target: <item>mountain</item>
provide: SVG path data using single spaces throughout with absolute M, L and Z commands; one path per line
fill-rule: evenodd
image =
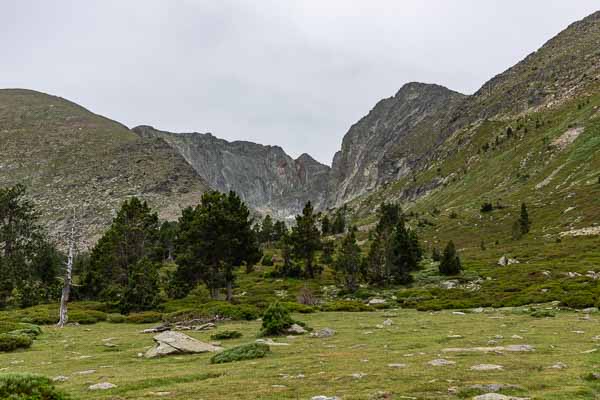
M 318 209 L 326 203 L 330 168 L 318 162 L 305 153 L 295 160 L 285 153 L 280 146 L 267 146 L 245 141 L 230 142 L 217 138 L 209 133 L 174 133 L 157 130 L 149 126 L 138 126 L 132 130 L 144 138 L 155 138 L 163 140 L 179 152 L 203 179 L 214 189 L 225 192 L 232 190 L 237 192 L 243 200 L 260 213 L 272 215 L 280 219 L 288 219 L 299 213 L 307 201 L 312 201 Z
M 121 124 L 93 113 L 76 104 L 61 98 L 29 90 L 17 89 L 0 89 L 0 187 L 23 183 L 40 209 L 43 220 L 48 226 L 51 234 L 60 242 L 64 241 L 70 217 L 75 213 L 82 238 L 81 245 L 87 247 L 96 241 L 106 228 L 122 201 L 131 196 L 138 196 L 146 200 L 166 219 L 176 219 L 181 208 L 197 203 L 200 195 L 209 187 L 182 157 L 163 141 L 151 138 L 142 138 Z
M 466 96 L 438 85 L 418 83 L 409 83 L 402 87 L 394 97 L 382 100 L 364 117 L 351 127 L 343 139 L 341 150 L 334 156 L 329 191 L 329 205 L 339 206 L 359 196 L 370 192 L 385 184 L 399 179 L 404 176 L 411 174 L 417 164 L 423 160 L 431 149 L 445 139 L 443 130 L 452 110 L 457 107 Z

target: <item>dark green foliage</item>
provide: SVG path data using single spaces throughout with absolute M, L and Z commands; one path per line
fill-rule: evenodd
M 210 361 L 212 364 L 216 364 L 261 358 L 265 357 L 270 351 L 270 349 L 268 345 L 261 343 L 250 343 L 252 344 L 247 344 L 228 349 L 214 355 Z
M 291 317 L 289 310 L 284 306 L 278 302 L 275 302 L 268 307 L 263 316 L 262 321 L 262 328 L 260 334 L 263 336 L 272 336 L 284 334 L 286 330 L 296 322 Z
M 158 322 L 162 320 L 162 314 L 158 312 L 152 311 L 144 311 L 146 312 L 132 313 L 126 317 L 126 321 L 129 323 L 139 324 L 152 323 Z
M 337 252 L 334 264 L 334 268 L 337 280 L 342 283 L 348 292 L 355 292 L 358 288 L 361 265 L 361 252 L 356 240 L 356 230 L 353 226 L 343 239 L 341 244 Z
M 234 192 L 227 194 L 212 191 L 203 194 L 200 205 L 193 209 L 189 208 L 184 210 L 179 221 L 180 232 L 176 245 L 176 249 L 178 269 L 175 275 L 176 282 L 181 286 L 183 295 L 188 293 L 198 282 L 203 281 L 211 291 L 211 296 L 216 297 L 220 288 L 227 287 L 227 299 L 232 301 L 232 293 L 235 277 L 234 270 L 245 263 L 252 265 L 260 260 L 262 256 L 255 234 L 252 229 L 252 222 L 248 208 Z
M 284 303 L 280 303 L 285 307 L 291 312 L 295 312 L 305 314 L 313 313 L 316 311 L 315 308 L 310 305 L 307 305 L 303 303 L 283 302 Z
M 521 234 L 524 235 L 528 233 L 529 233 L 531 224 L 528 213 L 527 207 L 525 203 L 521 203 L 521 209 L 520 216 L 518 221 L 520 229 Z
M 335 213 L 333 221 L 330 228 L 330 233 L 335 234 L 341 234 L 345 232 L 346 226 L 346 215 L 348 211 L 346 204 L 342 207 L 337 209 Z
M 33 339 L 29 335 L 25 334 L 17 334 L 5 333 L 0 335 L 0 352 L 9 352 L 13 351 L 17 349 L 28 348 L 32 345 Z
M 274 228 L 273 221 L 270 215 L 266 215 L 263 220 L 261 226 L 259 237 L 260 243 L 265 243 L 270 244 L 274 239 Z
M 593 293 L 587 292 L 582 291 L 574 294 L 569 294 L 561 299 L 561 304 L 565 306 L 573 308 L 580 309 L 591 307 L 595 306 L 595 299 Z
M 216 301 L 207 304 L 202 307 L 190 309 L 183 309 L 165 315 L 163 319 L 168 322 L 175 322 L 194 319 L 210 319 L 217 316 L 234 320 L 254 320 L 260 317 L 260 311 L 254 306 L 249 304 L 235 305 L 228 303 Z
M 26 334 L 33 337 L 38 336 L 42 331 L 40 327 L 36 325 L 27 323 L 23 323 L 8 321 L 0 321 L 0 334 L 8 333 L 15 334 Z
M 126 320 L 126 316 L 119 314 L 114 313 L 112 314 L 108 314 L 107 317 L 107 321 L 111 323 L 124 323 Z
M 488 202 L 484 202 L 481 206 L 480 211 L 483 213 L 485 213 L 493 211 L 494 207 L 493 207 L 492 203 Z
M 26 198 L 24 185 L 17 185 L 10 188 L 0 188 L 0 277 L 0 307 L 5 305 L 11 296 L 16 293 L 15 302 L 18 306 L 26 307 L 56 299 L 59 295 L 59 282 L 57 278 L 64 258 L 47 239 L 44 229 L 37 222 L 39 215 L 31 201 Z
M 164 221 L 161 225 L 159 229 L 159 247 L 160 257 L 161 261 L 172 261 L 174 257 L 174 251 L 175 241 L 177 236 L 178 230 L 178 226 L 177 222 L 173 221 Z
M 288 229 L 284 222 L 282 221 L 276 221 L 274 225 L 273 239 L 274 243 L 279 241 L 285 236 L 288 234 Z
M 432 251 L 432 255 L 431 256 L 433 261 L 437 262 L 441 261 L 441 254 L 438 248 L 436 247 L 434 247 Z
M 418 264 L 422 257 L 422 251 L 418 242 L 417 236 L 415 232 L 407 228 L 403 220 L 399 221 L 395 228 L 391 239 L 389 279 L 390 283 L 398 283 L 403 284 L 412 282 L 413 278 L 410 272 L 414 271 L 418 269 Z
M 296 224 L 293 228 L 290 236 L 292 253 L 293 257 L 304 262 L 304 275 L 310 278 L 315 278 L 314 258 L 316 251 L 320 248 L 321 244 L 320 232 L 317 226 L 317 214 L 315 214 L 311 202 L 307 202 L 301 215 L 296 215 Z
M 321 232 L 323 236 L 328 236 L 331 232 L 331 223 L 327 214 L 325 214 L 321 219 Z
M 323 241 L 321 249 L 322 251 L 320 259 L 321 263 L 325 265 L 330 265 L 333 263 L 334 243 L 333 241 Z
M 128 313 L 132 311 L 141 311 L 154 309 L 158 306 L 160 299 L 159 277 L 158 272 L 160 265 L 147 258 L 143 258 L 129 268 L 128 275 L 128 282 L 121 299 L 119 303 L 119 307 L 122 313 Z
M 274 264 L 272 255 L 268 254 L 265 254 L 262 259 L 260 263 L 264 266 L 273 266 Z
M 439 267 L 439 272 L 443 275 L 456 275 L 460 273 L 462 269 L 462 267 L 459 256 L 457 255 L 455 246 L 453 241 L 449 241 L 444 251 Z
M 211 339 L 214 340 L 219 340 L 236 339 L 242 337 L 242 333 L 238 331 L 232 330 L 225 330 L 212 335 L 211 334 Z
M 164 252 L 161 250 L 159 238 L 159 223 L 157 214 L 152 212 L 147 204 L 134 197 L 124 202 L 108 230 L 91 251 L 89 264 L 83 274 L 83 285 L 82 292 L 88 298 L 112 301 L 122 297 L 129 284 L 130 278 L 130 270 L 142 259 L 146 257 L 152 261 L 161 261 Z
M 355 312 L 374 311 L 374 308 L 370 307 L 362 302 L 346 300 L 342 300 L 325 303 L 321 308 L 322 311 L 327 312 Z
M 363 272 L 369 282 L 378 286 L 383 286 L 389 284 L 391 275 L 392 249 L 391 245 L 394 228 L 402 218 L 402 214 L 399 205 L 383 202 L 378 210 L 379 220 L 374 231 L 370 233 L 372 237 L 368 254 L 364 263 Z
M 42 376 L 29 374 L 0 374 L 0 398 L 8 400 L 66 400 L 70 397 L 56 389 L 50 379 Z

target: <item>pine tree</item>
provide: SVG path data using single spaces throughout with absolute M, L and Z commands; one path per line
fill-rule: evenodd
M 421 251 L 418 244 L 418 240 L 415 233 L 406 228 L 404 221 L 402 220 L 396 224 L 391 241 L 391 264 L 390 278 L 392 283 L 398 283 L 402 284 L 412 282 L 412 277 L 409 272 L 417 270 L 421 255 Z
M 453 241 L 449 241 L 444 251 L 439 267 L 439 272 L 444 275 L 455 275 L 459 274 L 462 268 L 459 256 L 457 255 L 455 246 Z
M 279 220 L 275 222 L 273 230 L 273 240 L 274 242 L 278 242 L 282 240 L 288 233 L 288 229 L 284 222 Z
M 431 256 L 433 261 L 437 262 L 441 261 L 441 255 L 439 249 L 436 247 L 434 247 L 432 251 L 432 256 Z
M 384 286 L 390 283 L 392 279 L 392 236 L 395 226 L 403 219 L 400 207 L 396 204 L 383 202 L 378 210 L 379 219 L 374 231 L 370 233 L 372 237 L 368 254 L 365 263 L 366 269 L 365 273 L 369 282 L 375 285 Z
M 321 220 L 321 232 L 323 236 L 328 236 L 331 232 L 331 224 L 329 218 L 327 214 L 324 214 Z
M 527 207 L 525 203 L 521 203 L 521 210 L 520 214 L 519 221 L 520 230 L 522 235 L 529 233 L 530 229 L 531 221 L 530 223 Z
M 346 226 L 346 218 L 347 208 L 344 204 L 344 206 L 336 210 L 333 221 L 331 225 L 331 233 L 336 234 L 341 234 L 345 232 Z
M 129 268 L 145 257 L 157 262 L 162 260 L 163 253 L 160 246 L 159 223 L 157 214 L 152 211 L 146 202 L 141 202 L 137 197 L 133 197 L 129 200 L 124 202 L 108 230 L 92 249 L 88 267 L 83 276 L 83 286 L 82 291 L 87 298 L 110 300 L 122 295 L 123 290 L 128 284 Z
M 317 227 L 317 216 L 314 212 L 311 202 L 309 200 L 306 204 L 301 215 L 296 215 L 296 224 L 292 229 L 291 238 L 292 252 L 295 258 L 302 260 L 304 261 L 305 275 L 310 278 L 315 278 L 314 263 L 314 258 L 316 251 L 320 248 L 321 244 L 320 232 Z
M 249 217 L 250 212 L 247 207 L 235 193 L 224 194 L 214 191 L 203 194 L 200 205 L 193 209 L 185 209 L 179 222 L 180 228 L 180 234 L 178 238 L 176 248 L 178 269 L 175 278 L 177 282 L 187 282 L 185 287 L 188 291 L 201 280 L 210 288 L 212 297 L 217 297 L 219 289 L 225 287 L 227 292 L 227 300 L 232 300 L 233 284 L 235 280 L 234 270 L 243 264 L 253 264 L 259 261 L 262 255 L 258 247 L 257 240 L 252 229 L 253 220 Z
M 263 220 L 261 225 L 260 236 L 260 242 L 269 244 L 273 239 L 274 233 L 274 228 L 273 221 L 270 215 L 266 215 Z
M 324 241 L 322 244 L 322 251 L 320 259 L 321 263 L 325 265 L 330 265 L 333 263 L 334 243 L 333 241 Z
M 334 265 L 334 269 L 338 280 L 342 282 L 346 289 L 351 292 L 355 292 L 358 288 L 358 284 L 361 270 L 361 254 L 360 249 L 356 241 L 356 230 L 353 226 L 343 239 L 341 245 L 336 254 Z
M 159 276 L 158 271 L 160 265 L 147 258 L 143 258 L 131 266 L 128 271 L 128 280 L 122 297 L 120 300 L 119 305 L 121 312 L 126 314 L 132 311 L 141 311 L 154 309 L 158 306 L 160 299 Z

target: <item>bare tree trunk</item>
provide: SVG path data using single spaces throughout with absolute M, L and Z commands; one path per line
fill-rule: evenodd
M 67 262 L 63 288 L 62 291 L 59 315 L 59 321 L 57 324 L 58 327 L 63 327 L 68 321 L 68 311 L 67 304 L 69 300 L 70 291 L 72 282 L 72 272 L 74 253 L 74 222 L 73 222 L 69 244 L 68 258 Z
M 232 283 L 229 279 L 226 284 L 226 290 L 227 294 L 226 295 L 226 299 L 228 302 L 232 302 L 233 298 L 233 294 Z

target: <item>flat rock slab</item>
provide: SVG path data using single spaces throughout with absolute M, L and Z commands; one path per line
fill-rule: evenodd
M 271 339 L 272 338 L 269 338 L 265 339 L 258 339 L 254 342 L 265 344 L 271 346 L 288 346 L 291 344 L 282 342 L 276 342 Z
M 495 346 L 491 347 L 483 347 L 461 348 L 448 348 L 442 349 L 442 352 L 456 352 L 460 353 L 471 352 L 485 352 L 483 353 L 492 352 L 531 352 L 535 350 L 534 346 L 528 345 L 524 345 L 518 344 L 520 345 Z
M 317 338 L 326 338 L 331 337 L 335 335 L 336 331 L 330 328 L 322 328 L 310 334 L 310 337 Z
M 153 358 L 173 354 L 183 354 L 211 352 L 217 352 L 223 350 L 223 348 L 199 341 L 189 336 L 179 332 L 167 331 L 154 336 L 154 339 L 156 343 L 154 347 L 146 352 L 145 357 L 148 358 Z
M 494 371 L 503 370 L 504 367 L 500 365 L 488 364 L 479 364 L 471 367 L 470 369 L 476 371 Z
M 107 390 L 112 389 L 117 387 L 117 386 L 111 383 L 107 382 L 104 382 L 100 383 L 89 386 L 88 390 Z
M 407 364 L 401 363 L 391 363 L 393 364 L 388 364 L 388 367 L 393 368 L 401 369 L 402 368 L 406 368 L 407 366 Z
M 504 395 L 496 393 L 489 393 L 485 394 L 473 397 L 473 400 L 529 400 L 529 398 L 525 398 L 509 396 Z
M 457 364 L 453 361 L 448 360 L 444 359 L 434 359 L 436 360 L 429 361 L 428 364 L 432 366 L 445 366 L 453 365 Z

